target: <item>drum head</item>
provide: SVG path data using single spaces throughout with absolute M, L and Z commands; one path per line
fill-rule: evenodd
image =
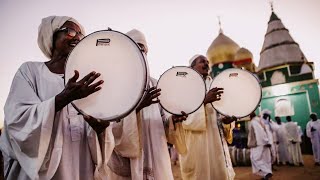
M 181 111 L 183 111 L 187 114 L 191 114 L 201 107 L 205 97 L 206 93 L 206 86 L 204 81 L 201 75 L 196 71 L 191 68 L 182 66 L 177 66 L 179 67 L 174 67 L 168 70 L 162 74 L 157 84 L 157 88 L 161 89 L 161 94 L 158 98 L 160 101 L 160 105 L 168 112 L 175 115 L 181 115 Z
M 134 110 L 140 101 L 145 92 L 148 82 L 148 67 L 143 55 L 135 42 L 127 36 L 119 32 L 110 30 L 103 31 L 97 31 L 87 36 L 79 42 L 69 55 L 66 65 L 65 72 L 65 85 L 74 74 L 74 70 L 78 70 L 80 74 L 79 80 L 89 73 L 93 71 L 101 73 L 101 76 L 95 81 L 104 80 L 101 90 L 92 94 L 85 98 L 73 101 L 73 104 L 77 110 L 84 114 L 92 116 L 99 119 L 112 121 L 124 117 Z
M 235 68 L 231 68 L 223 71 L 217 76 L 213 80 L 212 85 L 211 83 L 210 89 L 217 87 L 224 88 L 223 92 L 221 96 L 221 100 L 212 103 L 213 107 L 220 113 L 224 115 L 230 116 L 234 116 L 240 118 L 247 116 L 256 109 L 260 102 L 262 94 L 261 87 L 257 79 L 254 75 L 249 72 L 245 70 Z

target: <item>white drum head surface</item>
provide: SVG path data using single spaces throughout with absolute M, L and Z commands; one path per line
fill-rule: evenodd
M 104 120 L 113 120 L 124 117 L 135 109 L 144 94 L 148 79 L 148 68 L 143 56 L 135 42 L 125 35 L 119 32 L 110 30 L 103 31 L 97 31 L 87 36 L 79 42 L 69 55 L 66 65 L 65 78 L 65 85 L 74 74 L 74 70 L 78 70 L 80 74 L 79 80 L 81 80 L 84 76 L 93 71 L 101 74 L 101 76 L 95 81 L 104 80 L 101 90 L 92 94 L 85 98 L 73 101 L 74 106 L 82 113 Z
M 188 67 L 178 66 L 179 67 L 174 67 L 168 70 L 162 74 L 158 82 L 157 87 L 159 89 L 161 89 L 161 94 L 158 98 L 160 101 L 160 105 L 168 112 L 175 115 L 181 115 L 181 111 L 183 111 L 187 114 L 191 114 L 201 107 L 205 97 L 206 93 L 206 88 L 205 83 L 201 75 L 196 71 Z
M 231 68 L 223 71 L 218 75 L 214 78 L 210 88 L 211 89 L 215 87 L 224 88 L 223 92 L 221 96 L 221 100 L 212 103 L 213 107 L 220 113 L 224 115 L 230 116 L 234 116 L 240 118 L 247 116 L 253 111 L 254 111 L 260 102 L 262 94 L 261 87 L 258 81 L 254 75 L 249 72 L 245 70 L 235 68 Z

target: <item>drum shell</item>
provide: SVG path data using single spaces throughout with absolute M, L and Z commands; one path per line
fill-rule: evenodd
M 250 153 L 250 149 L 244 148 L 237 148 L 234 146 L 229 146 L 230 155 L 233 166 L 250 166 L 251 164 Z

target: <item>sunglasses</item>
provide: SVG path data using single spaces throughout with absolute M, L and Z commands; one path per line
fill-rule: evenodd
M 66 32 L 68 36 L 73 37 L 74 37 L 78 34 L 80 38 L 82 38 L 85 36 L 80 32 L 78 32 L 73 29 L 65 27 L 62 28 L 57 31 Z

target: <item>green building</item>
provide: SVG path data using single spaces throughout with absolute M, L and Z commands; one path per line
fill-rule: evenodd
M 309 62 L 301 50 L 298 43 L 293 40 L 289 33 L 289 30 L 284 26 L 282 22 L 274 12 L 272 12 L 269 22 L 262 49 L 260 55 L 260 59 L 257 71 L 257 74 L 260 80 L 262 88 L 262 100 L 259 110 L 268 109 L 272 111 L 272 118 L 279 115 L 285 123 L 285 116 L 291 116 L 293 121 L 298 123 L 302 130 L 305 131 L 306 125 L 309 120 L 309 115 L 314 112 L 320 115 L 320 104 L 318 84 L 318 80 L 314 78 L 314 67 L 313 62 Z
M 290 35 L 289 31 L 283 24 L 276 14 L 272 11 L 265 36 L 262 48 L 258 67 L 255 66 L 252 60 L 252 54 L 246 48 L 240 48 L 238 44 L 228 37 L 224 35 L 221 29 L 218 36 L 211 44 L 207 52 L 207 56 L 212 70 L 210 75 L 213 77 L 226 69 L 234 67 L 243 68 L 257 74 L 262 88 L 262 99 L 260 105 L 256 111 L 258 115 L 262 109 L 269 109 L 272 113 L 272 120 L 276 116 L 281 117 L 282 121 L 286 122 L 285 116 L 291 116 L 293 121 L 299 125 L 304 134 L 302 148 L 304 153 L 311 151 L 309 139 L 305 135 L 305 131 L 306 125 L 309 120 L 309 116 L 313 111 L 320 116 L 320 103 L 318 81 L 314 76 L 314 64 L 306 58 L 299 46 Z M 242 121 L 238 122 L 237 126 L 247 133 L 248 122 L 249 118 L 243 118 Z

